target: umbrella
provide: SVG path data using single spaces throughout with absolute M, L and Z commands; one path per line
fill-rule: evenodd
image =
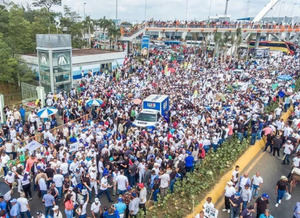
M 287 81 L 292 80 L 292 76 L 284 74 L 282 75 L 280 75 L 276 78 L 279 80 Z
M 101 106 L 103 103 L 104 102 L 100 99 L 91 99 L 87 101 L 86 104 L 88 107 L 95 106 Z
M 4 196 L 9 190 L 10 192 L 10 187 L 5 183 L 4 182 L 0 182 L 0 196 Z
M 41 118 L 47 118 L 52 115 L 57 113 L 58 110 L 56 108 L 52 107 L 46 107 L 42 109 L 37 112 L 37 116 L 39 116 Z
M 137 105 L 141 104 L 142 100 L 141 102 L 141 99 L 136 99 L 132 100 L 133 103 Z

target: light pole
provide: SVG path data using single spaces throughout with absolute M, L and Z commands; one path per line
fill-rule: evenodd
M 86 2 L 84 2 L 84 9 L 83 7 L 84 11 L 84 21 L 86 17 L 85 6 L 86 8 Z
M 118 0 L 116 0 L 116 21 L 118 18 Z
M 188 19 L 188 0 L 186 0 L 186 22 Z
M 146 23 L 147 17 L 147 0 L 145 0 L 145 10 L 144 8 L 145 12 L 144 10 L 144 17 Z
M 228 8 L 228 4 L 229 0 L 226 0 L 225 11 L 225 13 L 223 14 L 227 15 Z

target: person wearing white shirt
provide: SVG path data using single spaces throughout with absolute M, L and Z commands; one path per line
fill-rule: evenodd
M 28 201 L 25 197 L 25 195 L 23 191 L 22 193 L 21 191 L 20 196 L 17 200 L 18 204 L 20 205 L 20 209 L 21 217 L 25 217 L 26 214 L 27 218 L 31 218 L 30 209 Z
M 283 162 L 281 163 L 285 165 L 286 161 L 288 165 L 290 164 L 290 160 L 289 159 L 292 152 L 294 148 L 294 146 L 292 145 L 290 140 L 286 140 L 288 141 L 283 145 L 284 151 L 283 149 L 284 157 L 285 155 Z
M 251 181 L 252 185 L 252 197 L 255 198 L 258 196 L 258 191 L 261 187 L 263 183 L 263 178 L 261 177 L 259 172 L 256 172 L 256 175 L 253 176 Z
M 124 171 L 122 169 L 120 172 L 120 175 L 117 176 L 115 180 L 117 185 L 117 190 L 118 194 L 124 194 L 126 192 L 127 188 L 128 184 L 129 186 L 128 178 L 124 175 Z
M 111 188 L 112 186 L 108 184 L 108 175 L 103 175 L 103 176 L 100 182 L 100 192 L 98 194 L 98 198 L 100 198 L 100 196 L 104 193 L 105 193 L 110 203 L 114 202 L 111 199 L 110 194 L 108 190 L 108 188 Z
M 53 180 L 57 189 L 59 194 L 58 196 L 59 200 L 62 196 L 62 189 L 63 185 L 64 177 L 60 172 L 60 169 L 57 169 L 57 175 L 56 173 L 53 177 Z
M 145 206 L 147 199 L 147 190 L 143 183 L 139 183 L 138 186 L 140 192 L 139 195 L 140 201 L 139 206 L 142 210 L 143 208 L 144 214 L 145 216 L 146 214 L 146 206 Z
M 92 203 L 91 208 L 92 216 L 93 218 L 97 218 L 100 217 L 101 212 L 102 214 L 101 208 L 101 204 L 98 198 L 95 198 L 95 201 Z
M 11 189 L 12 187 L 12 185 L 15 181 L 15 174 L 13 172 L 9 171 L 7 175 L 6 175 L 4 179 L 5 183 L 9 185 Z
M 228 211 L 226 212 L 230 213 L 230 202 L 229 200 L 231 197 L 232 196 L 236 193 L 236 189 L 234 187 L 234 183 L 232 181 L 228 181 L 230 182 L 227 182 L 227 184 L 225 188 L 225 208 L 221 210 L 224 211 Z
M 64 177 L 65 176 L 69 173 L 68 172 L 69 166 L 64 157 L 62 160 L 62 164 L 60 166 L 61 171 Z
M 88 168 L 91 169 L 89 173 L 90 175 L 90 177 L 91 191 L 94 187 L 95 193 L 95 195 L 98 195 L 98 188 L 97 184 L 98 184 L 96 167 L 92 167 Z
M 162 198 L 167 194 L 169 185 L 170 183 L 170 178 L 169 174 L 168 174 L 162 170 L 161 170 L 159 178 L 160 180 L 160 193 Z

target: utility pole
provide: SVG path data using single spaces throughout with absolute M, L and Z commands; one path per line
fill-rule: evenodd
M 227 15 L 228 9 L 228 4 L 229 0 L 226 0 L 225 11 L 224 15 Z

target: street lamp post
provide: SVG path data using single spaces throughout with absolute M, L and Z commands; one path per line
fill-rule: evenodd
M 118 0 L 116 0 L 116 21 L 118 18 Z
M 86 17 L 86 15 L 85 8 L 87 3 L 85 1 L 84 3 L 84 9 L 83 7 L 84 11 L 84 21 Z
M 186 0 L 186 22 L 188 19 L 188 2 L 189 4 L 188 0 Z
M 146 23 L 147 17 L 147 0 L 145 0 L 145 10 L 144 8 L 145 12 L 144 10 L 144 17 Z

